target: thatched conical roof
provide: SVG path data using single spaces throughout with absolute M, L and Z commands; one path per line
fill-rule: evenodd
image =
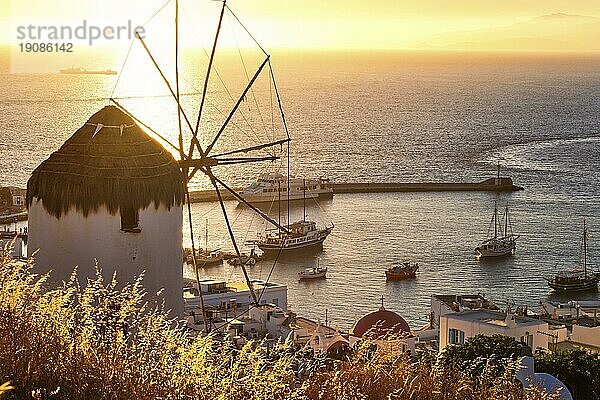
M 29 207 L 34 198 L 40 199 L 44 207 L 50 214 L 59 217 L 73 208 L 85 215 L 95 211 L 103 204 L 113 215 L 123 208 L 144 209 L 153 203 L 157 209 L 161 204 L 168 208 L 182 204 L 184 192 L 184 179 L 176 160 L 162 145 L 148 135 L 126 114 L 114 106 L 107 106 L 96 113 L 55 152 L 35 169 L 27 184 L 27 203 Z

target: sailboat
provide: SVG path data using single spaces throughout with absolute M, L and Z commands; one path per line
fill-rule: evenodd
M 323 243 L 332 231 L 335 225 L 318 228 L 315 221 L 306 220 L 306 196 L 304 196 L 303 207 L 303 219 L 288 225 L 283 226 L 279 223 L 279 227 L 266 230 L 264 234 L 258 233 L 258 239 L 249 242 L 259 247 L 265 257 L 269 257 L 287 254 L 294 252 L 314 250 L 322 248 Z M 306 181 L 303 184 L 304 194 L 306 187 Z M 279 199 L 281 196 L 279 190 Z M 280 220 L 282 215 L 279 215 Z
M 551 278 L 546 278 L 549 286 L 556 291 L 564 292 L 567 291 L 577 291 L 598 290 L 598 283 L 600 280 L 600 273 L 596 272 L 588 272 L 587 253 L 587 239 L 588 235 L 586 225 L 584 220 L 582 240 L 583 256 L 583 263 L 582 268 L 580 267 L 570 271 L 559 271 Z
M 208 220 L 207 218 L 205 228 L 205 248 L 203 249 L 201 248 L 196 250 L 196 264 L 198 267 L 202 267 L 218 265 L 222 264 L 224 258 L 222 253 L 220 249 L 210 250 L 208 248 Z M 192 253 L 192 249 L 186 248 L 185 251 L 185 255 L 187 263 L 193 265 L 194 263 Z
M 512 233 L 512 227 L 510 222 L 508 205 L 505 209 L 504 222 L 503 236 L 499 236 L 499 233 L 502 233 L 502 226 L 499 222 L 497 205 L 495 203 L 491 226 L 493 224 L 494 233 L 493 237 L 488 238 L 476 247 L 475 251 L 479 258 L 488 257 L 500 257 L 513 254 L 516 248 L 516 241 L 519 236 Z

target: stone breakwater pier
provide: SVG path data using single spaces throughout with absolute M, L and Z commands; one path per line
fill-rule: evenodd
M 523 190 L 523 188 L 514 184 L 511 178 L 507 177 L 491 178 L 477 183 L 443 182 L 421 183 L 334 183 L 330 184 L 333 188 L 335 194 L 379 193 L 392 192 L 443 192 L 466 191 L 509 192 Z M 215 190 L 199 190 L 190 192 L 190 202 L 194 203 L 203 202 L 210 202 L 217 201 L 217 196 Z M 224 190 L 220 190 L 224 200 L 234 200 L 234 196 Z M 242 189 L 236 187 L 236 192 L 240 193 Z

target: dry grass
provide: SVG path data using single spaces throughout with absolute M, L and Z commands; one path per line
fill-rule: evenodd
M 5 251 L 0 260 L 0 382 L 11 382 L 11 390 L 7 384 L 0 393 L 2 399 L 20 399 L 35 398 L 60 399 L 374 399 L 545 399 L 539 393 L 523 391 L 513 380 L 514 369 L 508 368 L 500 378 L 490 373 L 475 381 L 458 371 L 444 372 L 436 367 L 434 362 L 418 362 L 383 351 L 373 350 L 372 344 L 366 343 L 341 362 L 314 356 L 304 349 L 296 350 L 290 342 L 269 350 L 255 341 L 238 350 L 227 341 L 218 341 L 211 337 L 193 337 L 180 325 L 168 319 L 162 309 L 147 309 L 141 279 L 118 291 L 115 279 L 107 283 L 100 274 L 85 287 L 79 287 L 74 279 L 57 288 L 49 288 L 46 276 L 36 276 L 31 271 L 32 261 L 24 265 L 13 262 Z

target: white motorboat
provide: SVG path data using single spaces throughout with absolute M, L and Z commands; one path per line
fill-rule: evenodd
M 300 280 L 306 280 L 326 278 L 327 268 L 328 267 L 321 267 L 319 262 L 316 268 L 308 268 L 298 273 L 298 276 Z
M 251 184 L 242 191 L 241 195 L 243 199 L 250 203 L 267 203 L 283 201 L 293 201 L 307 199 L 321 199 L 333 197 L 333 188 L 328 178 L 314 178 L 306 179 L 291 177 L 288 182 L 288 178 L 280 173 L 272 173 L 270 174 L 261 174 L 256 181 Z M 289 199 L 288 196 L 288 185 L 289 183 Z

